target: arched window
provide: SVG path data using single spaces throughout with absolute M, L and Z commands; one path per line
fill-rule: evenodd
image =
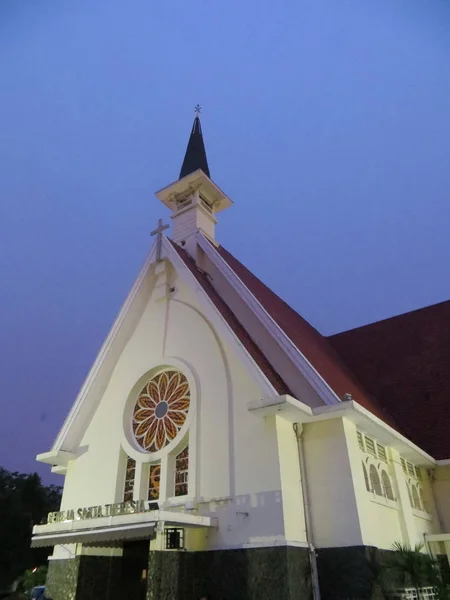
M 133 492 L 134 488 L 135 472 L 136 462 L 131 457 L 127 457 L 126 467 L 124 488 L 123 501 L 128 502 L 133 500 Z
M 364 463 L 362 461 L 362 466 L 364 475 L 365 483 L 367 491 L 371 492 L 371 489 L 366 467 Z
M 149 478 L 148 493 L 148 501 L 154 501 L 159 499 L 160 491 L 160 487 L 161 465 L 159 464 L 150 466 Z
M 411 488 L 412 495 L 413 501 L 413 507 L 419 510 L 421 510 L 421 505 L 418 491 L 415 485 L 412 485 Z
M 375 466 L 374 465 L 370 465 L 369 473 L 372 490 L 376 495 L 381 496 L 383 495 L 382 490 L 381 482 L 377 471 Z
M 188 494 L 188 481 L 189 459 L 189 447 L 187 447 L 176 456 L 175 465 L 175 496 L 183 496 Z
M 395 500 L 394 496 L 391 482 L 389 476 L 385 470 L 383 470 L 381 474 L 381 477 L 384 494 L 389 500 Z
M 411 493 L 411 489 L 409 485 L 407 484 L 408 495 L 409 497 L 411 507 L 414 508 L 414 503 L 413 498 Z
M 428 503 L 424 496 L 424 495 L 423 491 L 421 487 L 419 487 L 419 495 L 422 508 L 424 510 L 427 512 L 430 512 Z

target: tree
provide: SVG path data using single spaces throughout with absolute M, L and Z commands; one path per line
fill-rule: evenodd
M 33 569 L 27 569 L 19 578 L 17 582 L 19 591 L 27 592 L 37 586 L 45 585 L 46 578 L 47 574 L 47 567 L 42 565 Z
M 420 599 L 420 589 L 424 584 L 426 577 L 426 555 L 422 553 L 423 548 L 423 544 L 416 544 L 413 549 L 407 545 L 397 542 L 393 544 L 393 549 L 396 553 L 394 560 L 394 566 L 400 571 L 403 576 L 404 582 L 414 587 L 418 599 Z
M 428 584 L 433 587 L 436 600 L 450 600 L 450 589 L 445 580 L 442 573 L 439 561 L 433 557 L 427 555 L 425 562 L 425 571 Z
M 21 574 L 27 569 L 31 569 L 47 563 L 48 549 L 31 549 L 30 544 L 33 525 L 41 523 L 48 513 L 59 509 L 61 498 L 61 489 L 56 486 L 43 486 L 38 474 L 21 474 L 16 472 L 12 473 L 0 467 L 0 591 L 8 586 Z
M 372 600 L 385 600 L 387 595 L 386 569 L 384 565 L 381 563 L 379 551 L 373 548 L 367 550 L 366 559 L 366 563 L 372 586 Z
M 426 586 L 433 587 L 437 600 L 450 600 L 450 590 L 443 579 L 439 563 L 436 559 L 428 554 L 423 552 L 424 544 L 417 544 L 413 549 L 406 545 L 396 542 L 393 547 L 396 552 L 394 559 L 394 567 L 403 574 L 404 581 L 413 587 L 416 591 L 417 598 L 420 600 L 420 588 Z

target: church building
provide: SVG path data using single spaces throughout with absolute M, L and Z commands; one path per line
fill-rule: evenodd
M 146 261 L 51 449 L 36 457 L 65 478 L 60 512 L 48 514 L 47 523 L 34 526 L 32 547 L 49 547 L 48 597 L 57 600 L 333 600 L 372 598 L 374 563 L 381 565 L 392 555 L 393 544 L 424 545 L 424 550 L 442 558 L 450 555 L 450 301 L 325 338 L 223 247 L 215 231 L 223 210 L 239 210 L 213 180 L 209 170 L 200 121 L 196 115 L 179 177 L 155 195 L 171 211 L 172 234 L 160 220 Z

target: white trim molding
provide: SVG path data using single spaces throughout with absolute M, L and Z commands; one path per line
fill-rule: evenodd
M 39 454 L 36 458 L 37 461 L 49 464 L 55 467 L 67 467 L 69 461 L 76 459 L 76 453 L 63 451 L 59 450 L 60 451 L 51 451 Z
M 230 326 L 209 297 L 201 285 L 195 278 L 183 260 L 172 246 L 169 250 L 170 254 L 170 260 L 180 276 L 189 287 L 195 291 L 198 301 L 208 320 L 213 324 L 216 331 L 226 342 L 230 343 L 237 349 L 240 358 L 247 367 L 256 373 L 258 385 L 263 389 L 265 394 L 272 396 L 276 391 L 270 382 L 232 330 Z M 171 243 L 164 240 L 167 244 Z
M 156 240 L 145 261 L 131 290 L 118 314 L 94 363 L 88 374 L 76 399 L 52 447 L 52 451 L 57 452 L 63 448 L 67 450 L 66 446 L 69 433 L 76 426 L 81 410 L 86 403 L 93 387 L 94 382 L 102 369 L 112 347 L 124 325 L 124 323 L 131 310 L 142 284 L 152 265 L 156 263 Z M 91 403 L 95 406 L 95 401 Z
M 328 384 L 275 321 L 269 314 L 262 305 L 211 244 L 200 232 L 197 236 L 197 243 L 214 265 L 225 278 L 239 296 L 251 310 L 265 329 L 269 332 L 280 348 L 327 405 L 333 405 L 342 401 Z
M 50 451 L 38 455 L 37 460 L 51 464 L 66 467 L 68 461 L 77 458 L 77 448 L 87 425 L 86 412 L 90 415 L 94 413 L 101 399 L 101 391 L 95 385 L 108 359 L 113 351 L 114 346 L 120 343 L 119 334 L 124 332 L 125 323 L 136 310 L 137 299 L 145 280 L 156 261 L 156 241 L 146 260 L 95 361 Z M 181 278 L 189 288 L 193 290 L 206 318 L 212 324 L 218 335 L 235 348 L 241 361 L 254 373 L 257 382 L 265 395 L 272 395 L 276 392 L 272 385 L 265 375 L 239 340 L 210 298 L 167 238 L 162 235 L 161 259 L 170 261 Z

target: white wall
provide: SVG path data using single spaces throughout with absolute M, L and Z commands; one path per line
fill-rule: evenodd
M 172 216 L 173 222 L 173 232 L 172 239 L 177 243 L 182 241 L 186 241 L 197 234 L 199 229 L 213 240 L 215 233 L 215 228 L 216 220 L 213 214 L 210 214 L 202 205 L 197 193 L 192 196 L 192 203 L 188 208 L 184 208 Z
M 123 415 L 130 392 L 147 372 L 174 359 L 178 364 L 184 362 L 196 381 L 197 394 L 193 399 L 194 411 L 190 434 L 192 468 L 196 483 L 193 493 L 200 501 L 201 513 L 219 517 L 221 524 L 219 531 L 210 533 L 209 543 L 211 547 L 228 547 L 284 543 L 283 509 L 281 499 L 276 429 L 274 421 L 259 419 L 247 411 L 246 403 L 262 394 L 256 377 L 248 373 L 234 347 L 219 340 L 214 324 L 204 315 L 195 292 L 188 288 L 171 270 L 169 274 L 170 286 L 176 289 L 167 302 L 161 299 L 161 292 L 166 286 L 156 286 L 137 326 L 121 354 L 97 410 L 87 428 L 81 443 L 81 455 L 68 466 L 62 502 L 62 510 L 121 501 L 123 478 L 123 458 L 120 441 L 124 438 Z
M 61 510 L 112 503 L 122 500 L 124 461 L 124 414 L 130 394 L 152 369 L 164 364 L 183 364 L 194 380 L 190 432 L 190 493 L 199 501 L 199 513 L 219 518 L 219 529 L 208 532 L 206 543 L 210 549 L 306 542 L 303 502 L 297 447 L 291 424 L 277 417 L 259 418 L 247 410 L 247 402 L 265 395 L 255 371 L 250 372 L 235 344 L 221 335 L 223 325 L 200 301 L 202 291 L 196 286 L 188 287 L 173 269 L 159 265 L 156 287 L 148 286 L 149 297 L 135 328 L 121 352 L 96 412 L 87 427 L 80 444 L 79 457 L 68 465 Z M 423 532 L 436 532 L 436 520 L 415 515 L 404 502 L 395 507 L 375 503 L 365 487 L 355 425 L 346 419 L 334 419 L 304 425 L 305 460 L 312 516 L 312 534 L 317 547 L 335 547 L 366 544 L 389 549 L 395 541 L 414 543 L 423 539 Z M 446 500 L 450 495 L 450 469 L 437 470 L 435 489 L 441 511 L 450 532 L 450 511 Z M 398 456 L 392 465 L 400 482 Z M 166 290 L 173 287 L 175 291 L 166 299 Z M 141 494 L 145 493 L 146 485 L 141 485 Z M 405 487 L 400 495 L 405 500 Z

